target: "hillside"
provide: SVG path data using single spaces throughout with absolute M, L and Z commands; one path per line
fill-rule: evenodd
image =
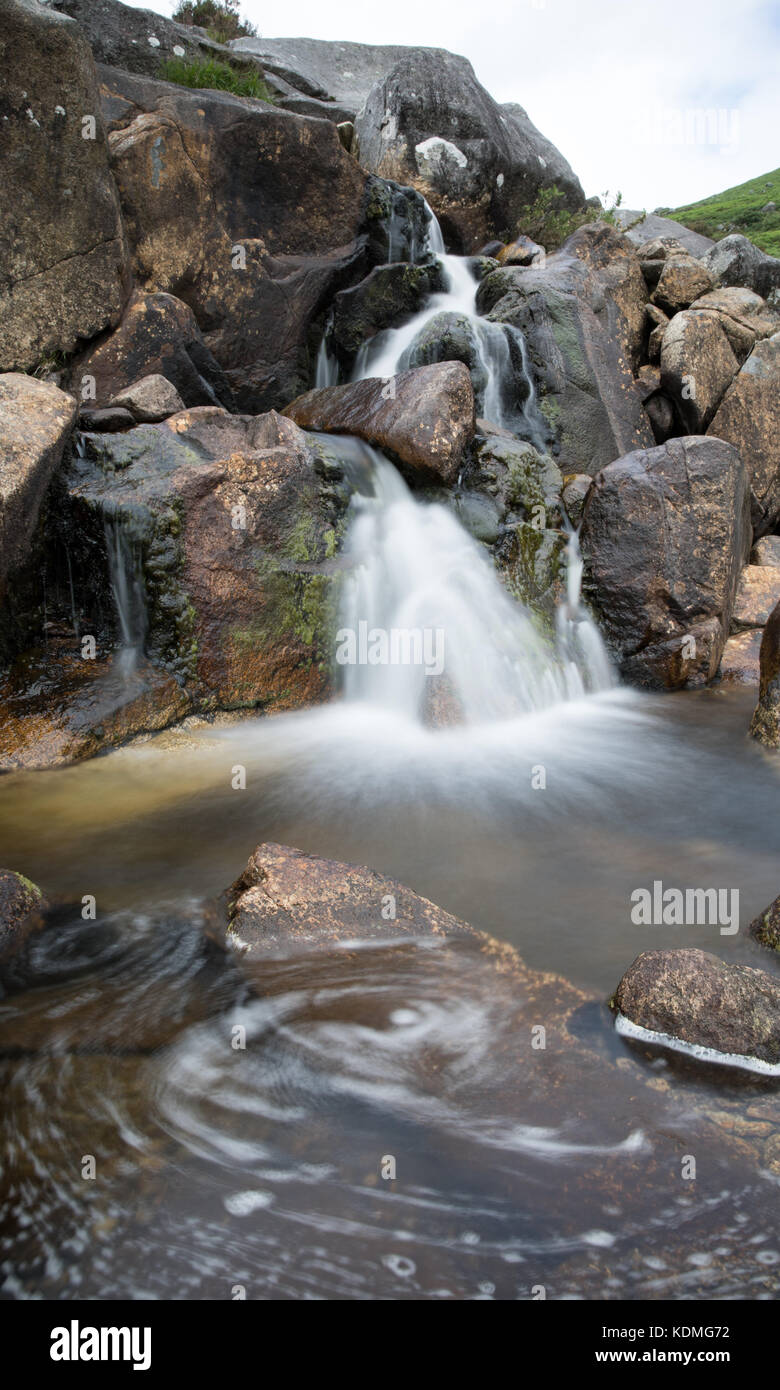
M 774 256 L 780 256 L 780 168 L 693 204 L 671 210 L 663 209 L 658 210 L 700 233 L 718 240 L 730 233 L 737 232 L 747 236 L 764 251 Z M 762 211 L 770 203 L 776 204 L 774 210 Z

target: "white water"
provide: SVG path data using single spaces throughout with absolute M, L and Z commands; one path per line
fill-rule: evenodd
M 136 670 L 143 651 L 147 628 L 146 603 L 141 565 L 130 535 L 120 519 L 106 520 L 105 530 L 111 588 L 120 630 L 120 646 L 114 659 L 118 671 L 125 680 L 130 680 Z
M 380 453 L 359 442 L 341 438 L 338 449 L 368 467 L 373 496 L 359 496 L 344 552 L 348 570 L 341 612 L 341 630 L 357 633 L 362 623 L 367 633 L 416 632 L 438 633 L 446 688 L 466 724 L 501 720 L 609 688 L 615 683 L 599 632 L 580 604 L 581 563 L 574 535 L 569 542 L 568 598 L 560 613 L 556 640 L 545 638 L 526 609 L 507 594 L 482 546 L 470 537 L 446 506 L 417 502 L 398 473 Z M 345 698 L 387 708 L 415 719 L 422 714 L 428 687 L 435 681 L 420 660 L 406 664 L 371 664 L 370 660 L 343 666 Z

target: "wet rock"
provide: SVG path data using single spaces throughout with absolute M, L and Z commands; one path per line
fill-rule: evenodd
M 718 285 L 744 287 L 752 290 L 765 299 L 772 289 L 780 287 L 780 260 L 773 257 L 762 251 L 746 237 L 739 234 L 732 234 L 725 237 L 710 250 L 706 258 L 706 264 Z
M 529 266 L 544 261 L 546 254 L 545 248 L 534 241 L 529 236 L 519 235 L 515 240 L 501 248 L 496 254 L 496 258 L 501 265 Z
M 751 564 L 756 565 L 774 567 L 780 567 L 780 536 L 765 536 L 756 542 L 751 555 Z
M 161 375 L 171 383 L 186 406 L 219 405 L 234 410 L 235 404 L 226 376 L 207 347 L 191 308 L 173 295 L 136 292 L 130 301 L 119 326 L 114 332 L 73 359 L 68 376 L 69 386 L 88 408 L 102 408 L 140 379 L 149 375 Z
M 593 479 L 588 474 L 572 474 L 563 479 L 562 500 L 569 520 L 572 526 L 577 527 L 581 520 L 586 499 Z
M 696 1046 L 713 1049 L 720 1053 L 755 1059 L 773 1066 L 780 1064 L 780 982 L 764 972 L 751 967 L 727 963 L 700 949 L 646 951 L 639 955 L 621 979 L 614 1000 L 619 1013 L 638 1026 Z
M 357 285 L 336 295 L 333 304 L 333 321 L 328 344 L 345 368 L 351 367 L 361 347 L 379 332 L 402 324 L 419 312 L 431 294 L 443 288 L 440 265 L 436 263 L 417 265 L 401 263 L 375 267 L 366 278 Z
M 422 936 L 479 938 L 479 932 L 395 881 L 365 868 L 324 859 L 287 846 L 269 843 L 258 847 L 228 894 L 229 912 L 228 942 L 247 955 L 243 965 L 269 954 L 331 948 L 351 941 L 412 939 Z
M 739 364 L 716 316 L 684 311 L 675 315 L 664 332 L 660 353 L 661 383 L 665 392 L 674 400 L 688 434 L 704 433 L 728 387 L 739 370 Z
M 21 875 L 0 868 L 0 961 L 14 951 L 27 933 L 37 925 L 38 917 L 44 904 L 44 895 L 39 887 Z
M 772 903 L 751 922 L 748 928 L 748 934 L 764 946 L 775 951 L 780 951 L 780 895 Z
M 736 628 L 752 628 L 765 626 L 772 611 L 780 601 L 780 569 L 752 564 L 745 567 L 741 574 L 733 612 L 732 622 Z
M 492 238 L 507 239 L 541 189 L 556 185 L 561 191 L 561 207 L 581 207 L 585 199 L 580 185 L 561 155 L 534 129 L 522 108 L 501 108 L 481 87 L 468 60 L 440 51 L 408 50 L 405 56 L 374 85 L 355 121 L 354 151 L 362 165 L 376 174 L 420 189 L 434 208 L 446 234 L 467 255 Z
M 412 479 L 450 483 L 456 479 L 475 430 L 474 394 L 468 370 L 461 362 L 450 362 L 404 371 L 386 381 L 375 377 L 342 386 L 310 391 L 286 407 L 284 414 L 306 429 L 352 434 L 391 452 Z
M 564 473 L 585 471 L 592 474 L 628 450 L 653 444 L 653 436 L 633 374 L 642 352 L 645 330 L 646 289 L 632 245 L 612 227 L 600 223 L 581 228 L 541 267 L 503 267 L 487 276 L 479 287 L 477 304 L 491 321 L 511 323 L 525 335 L 529 365 L 536 381 L 540 407 L 556 442 L 559 463 Z
M 206 344 L 226 374 L 240 409 L 255 412 L 286 403 L 309 385 L 319 332 L 313 330 L 334 293 L 363 278 L 372 265 L 369 247 L 369 179 L 341 144 L 335 125 L 222 92 L 190 90 L 111 68 L 101 68 L 102 97 L 108 121 L 112 166 L 131 243 L 136 277 L 147 291 L 165 292 L 185 298 L 203 328 Z
M 668 314 L 673 315 L 685 308 L 713 288 L 714 278 L 704 265 L 691 256 L 685 255 L 674 255 L 665 260 L 657 283 L 652 295 L 652 301 Z
M 27 370 L 56 355 L 72 353 L 79 339 L 88 339 L 118 321 L 126 291 L 127 256 L 116 189 L 110 171 L 92 55 L 85 38 L 73 21 L 38 4 L 2 0 L 3 84 L 0 177 L 4 203 L 0 242 L 0 371 Z M 90 138 L 85 138 L 87 117 L 95 124 Z
M 438 363 L 460 361 L 469 369 L 478 410 L 482 405 L 488 374 L 481 355 L 475 327 L 468 315 L 444 311 L 433 316 L 419 332 L 405 354 L 403 364 L 410 369 Z
M 161 374 L 151 374 L 134 383 L 113 399 L 110 405 L 128 410 L 138 423 L 153 423 L 158 422 L 179 411 L 184 409 L 184 403 L 173 385 Z
M 77 409 L 75 401 L 55 386 L 20 373 L 0 374 L 0 598 L 2 598 L 8 576 L 21 566 L 27 555 L 43 498 L 53 475 L 61 461 L 66 443 L 75 422 Z
M 134 427 L 136 421 L 130 411 L 120 407 L 106 407 L 104 408 L 80 410 L 78 420 L 79 428 L 84 431 L 89 431 L 111 433 Z
M 780 748 L 780 603 L 770 616 L 765 628 L 760 651 L 760 671 L 759 700 L 751 721 L 750 730 L 751 735 L 770 748 Z
M 729 637 L 724 648 L 720 668 L 720 678 L 723 683 L 758 686 L 760 677 L 760 649 L 763 636 L 763 629 L 750 629 Z
M 780 333 L 768 339 L 758 342 L 728 389 L 707 431 L 709 435 L 731 442 L 739 449 L 749 474 L 751 486 L 751 513 L 755 536 L 759 537 L 775 529 L 780 521 Z
M 686 436 L 650 450 L 638 450 L 609 465 L 596 476 L 585 507 L 581 537 L 586 566 L 586 594 L 600 615 L 601 628 L 625 676 L 638 684 L 669 688 L 700 685 L 715 677 L 729 630 L 739 577 L 750 548 L 749 495 L 747 475 L 736 448 L 710 437 Z
M 502 436 L 490 436 L 477 448 L 477 457 L 482 476 L 496 483 L 506 510 L 521 514 L 541 528 L 559 518 L 559 505 L 563 483 L 561 472 L 553 458 L 525 442 Z

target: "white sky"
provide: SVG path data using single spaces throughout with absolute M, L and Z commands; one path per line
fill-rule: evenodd
M 559 0 L 493 0 L 484 5 L 467 0 L 395 0 L 374 5 L 361 0 L 298 0 L 288 11 L 294 18 L 294 34 L 317 38 L 441 47 L 469 57 L 481 82 L 498 101 L 519 101 L 539 128 L 568 158 L 588 194 L 621 191 L 625 207 L 675 206 L 701 198 L 780 166 L 780 0 Z M 267 0 L 243 0 L 242 11 L 266 37 L 289 36 L 284 7 Z M 132 5 L 171 15 L 176 0 L 159 0 L 155 5 L 129 0 Z

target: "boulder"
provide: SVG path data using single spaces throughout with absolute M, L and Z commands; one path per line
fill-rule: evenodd
M 739 365 L 717 316 L 688 310 L 676 314 L 663 334 L 660 358 L 662 388 L 674 401 L 688 433 L 695 434 L 704 433 L 728 387 L 739 370 Z
M 679 244 L 690 254 L 698 258 L 705 257 L 715 245 L 712 239 L 693 231 L 682 224 L 652 212 L 643 216 L 641 212 L 618 208 L 615 213 L 616 220 L 630 240 L 639 246 L 651 241 L 664 241 L 671 240 Z
M 704 265 L 691 256 L 685 254 L 669 256 L 663 263 L 660 275 L 651 297 L 652 302 L 669 315 L 673 315 L 686 308 L 713 288 L 714 278 Z
M 724 647 L 719 674 L 722 683 L 735 684 L 758 686 L 760 678 L 760 650 L 763 634 L 762 629 L 749 629 L 729 637 Z
M 72 20 L 30 0 L 0 0 L 0 30 L 3 46 L 2 140 L 0 144 L 0 181 L 4 203 L 0 234 L 0 371 L 29 370 L 44 360 L 72 353 L 79 340 L 91 338 L 119 320 L 127 286 L 127 254 L 116 188 L 111 175 L 93 58 L 83 34 Z
M 158 422 L 179 411 L 184 409 L 184 403 L 173 385 L 161 374 L 150 374 L 132 384 L 112 400 L 111 406 L 128 410 L 138 423 L 151 423 Z
M 447 362 L 405 371 L 389 379 L 370 378 L 346 385 L 310 391 L 287 406 L 284 414 L 306 429 L 355 435 L 392 453 L 413 481 L 438 481 L 450 484 L 456 480 L 475 430 L 474 394 L 468 369 L 461 362 Z
M 416 368 L 437 363 L 458 361 L 466 365 L 470 372 L 477 409 L 481 411 L 488 374 L 481 352 L 473 319 L 469 315 L 450 311 L 442 311 L 428 320 L 405 352 L 400 364 L 405 368 Z
M 780 333 L 758 342 L 726 392 L 708 429 L 708 434 L 732 443 L 739 449 L 748 471 L 751 484 L 751 511 L 755 536 L 759 537 L 775 529 L 780 521 Z
M 780 749 L 780 603 L 770 616 L 765 627 L 760 652 L 760 671 L 759 700 L 753 715 L 750 727 L 750 734 L 768 747 Z
M 545 248 L 534 241 L 529 236 L 521 235 L 497 251 L 496 258 L 501 265 L 511 265 L 526 266 L 543 262 L 546 256 Z
M 587 474 L 572 474 L 563 479 L 562 501 L 569 521 L 574 528 L 578 527 L 581 520 L 586 499 L 593 479 Z
M 738 332 L 738 336 L 732 344 L 736 353 L 736 343 L 744 342 L 746 334 L 750 349 L 755 341 L 772 336 L 780 330 L 780 313 L 768 305 L 765 300 L 751 290 L 739 287 L 725 287 L 710 291 L 699 297 L 691 306 L 693 310 L 713 312 L 719 315 L 727 335 Z
M 198 27 L 180 24 L 148 9 L 125 5 L 116 0 L 48 0 L 53 8 L 73 18 L 85 35 L 97 62 L 151 77 L 160 77 L 162 63 L 177 58 L 190 62 L 223 61 L 239 68 L 259 71 L 258 65 L 250 55 L 236 55 L 230 47 L 214 42 Z
M 364 277 L 372 265 L 369 231 L 373 185 L 342 146 L 335 125 L 221 92 L 194 91 L 101 67 L 102 96 L 108 122 L 112 165 L 133 250 L 135 274 L 143 290 L 184 296 L 204 331 L 205 343 L 224 370 L 240 409 L 255 412 L 290 401 L 308 385 L 327 304 L 336 292 Z
M 69 386 L 88 408 L 102 408 L 141 378 L 151 375 L 161 375 L 172 384 L 186 407 L 217 404 L 234 410 L 235 404 L 226 376 L 206 345 L 190 307 L 172 295 L 135 292 L 117 329 L 73 359 L 68 374 Z
M 65 445 L 75 422 L 77 409 L 75 401 L 55 386 L 23 374 L 9 373 L 0 376 L 0 598 L 2 598 L 8 577 L 25 561 L 37 522 L 42 501 L 54 473 L 61 462 Z
M 431 294 L 444 287 L 439 262 L 417 265 L 399 263 L 375 267 L 359 284 L 336 295 L 333 304 L 333 317 L 328 339 L 329 346 L 341 363 L 348 369 L 352 366 L 360 348 L 379 332 L 402 324 L 419 312 Z
M 98 432 L 114 432 L 133 427 L 136 421 L 130 411 L 123 408 L 106 408 L 82 409 L 79 413 L 78 421 L 80 430 Z
M 764 972 L 744 965 L 728 963 L 700 949 L 650 950 L 639 955 L 621 979 L 614 1000 L 620 1014 L 638 1027 L 693 1046 L 710 1049 L 728 1057 L 749 1058 L 780 1069 L 780 982 Z
M 673 688 L 700 685 L 715 677 L 728 636 L 739 577 L 750 548 L 749 493 L 747 473 L 735 448 L 719 440 L 688 435 L 650 450 L 635 451 L 611 464 L 596 475 L 584 509 L 581 542 L 586 565 L 586 595 L 599 613 L 602 631 L 625 677 L 644 686 Z
M 86 631 L 101 632 L 97 575 L 108 573 L 105 533 L 106 522 L 125 539 L 134 570 L 128 581 L 141 585 L 145 604 L 144 654 L 173 677 L 193 709 L 238 708 L 288 709 L 322 699 L 330 690 L 332 620 L 340 573 L 337 551 L 351 492 L 341 468 L 323 459 L 300 428 L 273 412 L 259 417 L 234 416 L 214 407 L 200 407 L 120 434 L 84 435 L 84 457 L 75 459 L 68 479 L 68 528 L 91 556 L 91 569 L 74 564 L 74 603 Z M 110 634 L 103 636 L 102 649 L 110 645 Z
M 772 903 L 751 922 L 748 928 L 748 934 L 764 946 L 775 951 L 780 951 L 780 895 Z
M 756 542 L 751 555 L 751 565 L 780 567 L 780 536 L 774 535 L 763 537 Z
M 751 628 L 764 627 L 768 621 L 770 614 L 780 601 L 780 568 L 750 564 L 743 569 L 740 579 L 732 617 L 734 628 Z
M 283 78 L 295 89 L 321 101 L 334 102 L 351 113 L 352 119 L 361 108 L 373 86 L 414 50 L 402 45 L 377 45 L 305 38 L 267 38 L 263 36 L 247 36 L 232 41 L 229 46 L 233 52 L 252 55 L 261 64 L 266 72 Z M 438 55 L 442 50 L 420 50 Z
M 228 942 L 242 953 L 244 966 L 274 954 L 326 950 L 351 941 L 461 937 L 477 941 L 481 936 L 473 928 L 400 884 L 369 869 L 327 860 L 284 845 L 265 843 L 256 848 L 241 876 L 228 891 Z M 383 916 L 383 907 L 392 898 L 396 912 L 392 920 Z
M 459 252 L 471 253 L 495 236 L 505 242 L 519 228 L 523 215 L 542 189 L 559 188 L 561 208 L 581 208 L 585 201 L 582 189 L 566 162 L 537 132 L 521 109 L 502 109 L 479 84 L 468 60 L 440 51 L 410 50 L 371 90 L 355 122 L 354 151 L 362 166 L 379 175 L 420 189 L 435 210 L 447 238 Z
M 490 321 L 510 323 L 523 333 L 541 409 L 554 439 L 561 471 L 594 473 L 623 453 L 653 443 L 653 436 L 632 371 L 638 366 L 644 340 L 646 289 L 633 248 L 619 232 L 602 222 L 580 228 L 556 254 L 547 257 L 544 267 L 503 267 L 488 274 L 479 287 L 477 305 Z
M 15 950 L 22 938 L 35 926 L 44 903 L 44 897 L 40 888 L 29 880 L 14 872 L 0 869 L 0 961 Z
M 714 245 L 707 255 L 705 263 L 712 274 L 716 284 L 723 286 L 739 286 L 752 290 L 765 299 L 772 290 L 780 287 L 780 259 L 775 258 L 762 251 L 746 237 L 740 234 L 733 234 L 725 237 Z

